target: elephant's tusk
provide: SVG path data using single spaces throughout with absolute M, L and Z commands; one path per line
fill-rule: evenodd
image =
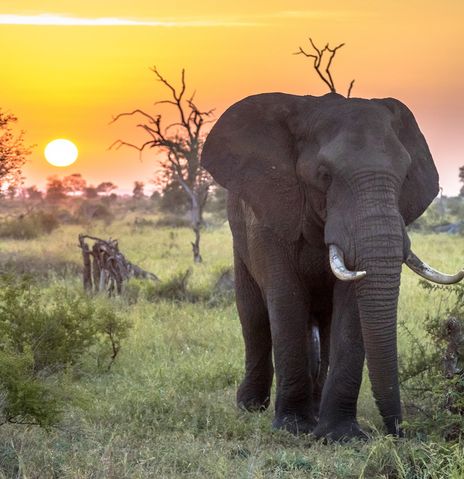
M 334 275 L 339 279 L 343 281 L 352 281 L 361 279 L 366 276 L 366 271 L 351 271 L 346 268 L 344 261 L 343 253 L 340 248 L 335 245 L 331 244 L 329 247 L 329 256 L 331 269 Z
M 454 275 L 450 275 L 442 273 L 434 269 L 425 263 L 421 260 L 411 251 L 406 259 L 406 263 L 409 268 L 422 277 L 433 282 L 440 284 L 452 284 L 457 283 L 464 278 L 464 270 L 460 271 Z

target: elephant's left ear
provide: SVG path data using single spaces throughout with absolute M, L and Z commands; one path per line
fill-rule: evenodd
M 395 116 L 396 128 L 398 132 L 399 139 L 408 152 L 412 161 L 402 187 L 399 203 L 400 211 L 407 226 L 423 213 L 437 195 L 439 191 L 439 177 L 431 154 L 425 139 L 418 126 L 413 114 L 404 104 L 397 100 L 392 98 L 378 100 L 390 109 Z

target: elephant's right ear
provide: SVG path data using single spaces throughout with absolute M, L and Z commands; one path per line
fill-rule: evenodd
M 296 112 L 296 105 L 299 97 L 277 93 L 271 93 L 248 97 L 230 107 L 219 119 L 209 134 L 203 147 L 201 164 L 211 174 L 218 183 L 241 198 L 248 203 L 261 223 L 274 229 L 281 237 L 294 241 L 300 236 L 303 206 L 303 194 L 296 175 L 296 141 L 290 132 L 289 121 Z
M 379 101 L 390 109 L 394 116 L 399 139 L 410 155 L 411 163 L 409 170 L 403 184 L 399 201 L 399 207 L 405 223 L 407 225 L 417 219 L 422 214 L 437 195 L 439 191 L 439 177 L 428 146 L 426 140 L 421 132 L 412 112 L 401 102 L 392 98 L 386 98 Z

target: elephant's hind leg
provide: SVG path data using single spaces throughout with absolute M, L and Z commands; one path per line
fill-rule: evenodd
M 245 346 L 245 377 L 238 389 L 237 396 L 237 403 L 240 408 L 250 411 L 257 411 L 264 410 L 269 406 L 270 398 L 270 393 L 273 377 L 272 350 L 272 344 L 268 313 L 259 287 L 251 276 L 242 260 L 235 254 L 235 262 L 236 302 L 241 323 Z

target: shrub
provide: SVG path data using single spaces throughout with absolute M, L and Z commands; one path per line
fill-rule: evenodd
M 103 202 L 89 200 L 87 201 L 83 201 L 79 206 L 75 214 L 76 220 L 80 222 L 88 222 L 94 220 L 102 220 L 106 225 L 111 224 L 114 218 L 109 206 L 102 203 Z
M 157 220 L 155 226 L 160 227 L 180 228 L 184 227 L 191 228 L 191 221 L 184 216 L 179 215 L 177 216 L 173 214 L 165 214 Z
M 50 233 L 59 226 L 58 219 L 51 213 L 43 211 L 37 211 L 25 215 L 21 215 L 13 219 L 8 219 L 0 223 L 0 237 L 4 238 L 23 239 L 32 239 L 44 234 L 48 234 Z
M 82 263 L 77 262 L 77 260 L 68 260 L 56 255 L 48 254 L 43 255 L 18 253 L 14 252 L 0 252 L 0 271 L 8 272 L 12 274 L 19 275 L 27 274 L 37 279 L 47 280 L 53 277 L 57 277 L 64 278 L 68 276 L 74 276 L 81 275 L 82 269 Z
M 154 220 L 149 219 L 142 217 L 140 217 L 136 216 L 133 222 L 133 225 L 134 229 L 142 229 L 142 230 L 147 227 L 150 228 L 154 228 L 156 224 Z
M 15 423 L 31 423 L 47 427 L 53 424 L 57 419 L 63 406 L 62 402 L 64 398 L 62 388 L 58 388 L 55 383 L 49 383 L 35 373 L 34 368 L 34 359 L 32 353 L 29 348 L 22 352 L 0 350 L 0 378 L 1 404 L 0 413 L 2 417 L 2 423 L 8 422 Z
M 421 281 L 421 286 L 431 291 L 446 291 L 448 295 L 436 312 L 427 316 L 425 323 L 427 336 L 425 340 L 421 340 L 413 335 L 409 329 L 402 325 L 410 336 L 413 347 L 400 364 L 402 385 L 406 399 L 405 406 L 409 411 L 410 418 L 404 427 L 417 434 L 438 434 L 444 439 L 449 441 L 459 439 L 464 432 L 464 285 L 457 285 L 444 287 Z
M 206 299 L 207 295 L 190 287 L 189 284 L 192 273 L 192 269 L 187 269 L 186 271 L 177 273 L 169 279 L 157 282 L 150 282 L 131 278 L 125 287 L 123 292 L 123 296 L 128 303 L 132 304 L 137 302 L 141 299 L 151 302 L 157 302 L 163 300 L 194 303 Z
M 132 278 L 127 284 L 124 289 L 123 294 L 124 299 L 130 304 L 136 303 L 141 299 L 151 302 L 156 302 L 162 300 L 196 303 L 202 301 L 209 307 L 214 307 L 227 305 L 234 301 L 234 286 L 233 269 L 228 266 L 223 266 L 216 269 L 213 275 L 213 279 L 209 288 L 202 289 L 191 286 L 192 269 L 176 273 L 172 277 L 162 281 L 154 283 Z
M 194 302 L 199 299 L 198 295 L 187 287 L 193 270 L 189 269 L 184 272 L 180 272 L 176 274 L 168 280 L 150 284 L 146 291 L 146 299 L 149 301 L 156 301 L 162 299 L 174 301 L 187 301 Z
M 60 386 L 64 377 L 64 373 L 82 364 L 86 354 L 96 349 L 100 365 L 104 361 L 109 369 L 119 351 L 121 339 L 127 335 L 129 323 L 116 312 L 113 305 L 103 298 L 94 299 L 87 297 L 81 293 L 60 287 L 45 293 L 36 286 L 30 278 L 1 275 L 0 281 L 0 390 L 4 397 L 3 406 L 0 412 L 6 422 L 30 422 L 45 426 L 49 425 L 56 421 L 64 404 L 64 393 Z
M 235 288 L 234 271 L 232 267 L 228 266 L 219 267 L 215 274 L 215 278 L 208 302 L 209 306 L 218 306 L 232 303 L 235 297 Z
M 211 190 L 205 207 L 205 211 L 210 212 L 224 221 L 227 219 L 227 190 L 223 188 L 216 184 Z
M 97 356 L 98 365 L 104 367 L 109 371 L 121 348 L 121 341 L 127 337 L 131 326 L 130 320 L 121 314 L 117 314 L 112 304 L 102 299 L 96 310 L 97 314 L 97 319 L 95 324 L 97 333 L 99 334 L 100 345 Z
M 190 200 L 187 194 L 180 184 L 176 181 L 171 181 L 164 189 L 163 194 L 161 198 L 160 205 L 161 210 L 168 213 L 174 213 L 174 215 L 178 215 L 184 213 L 189 209 L 190 205 Z

